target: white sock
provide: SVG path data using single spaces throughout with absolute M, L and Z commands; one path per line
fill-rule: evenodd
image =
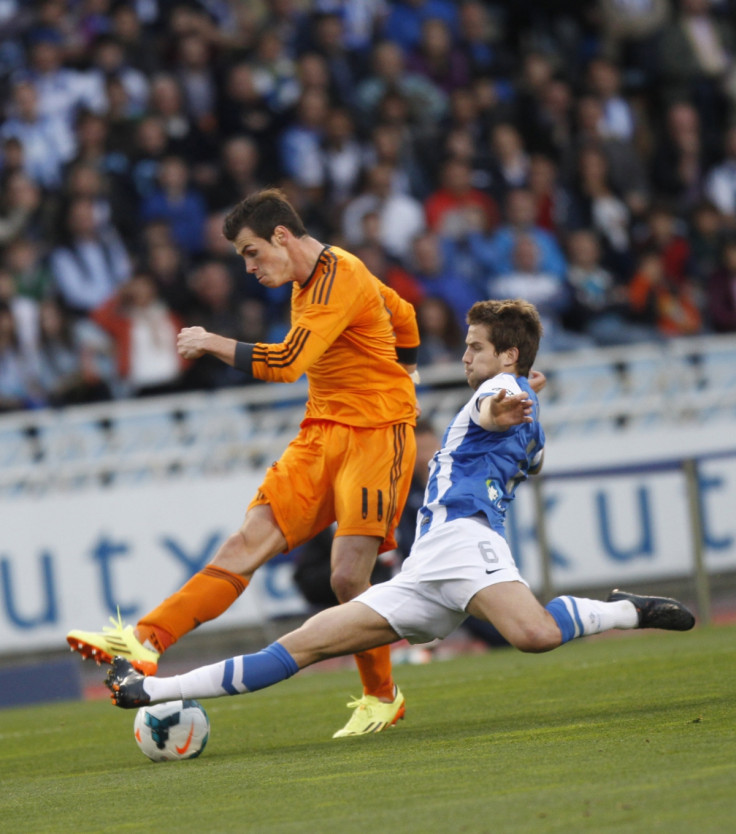
M 576 597 L 561 597 L 569 609 L 573 603 L 576 609 L 575 624 L 578 637 L 595 634 L 615 629 L 632 629 L 638 627 L 638 617 L 634 604 L 627 600 L 608 602 Z
M 183 699 L 217 697 L 225 694 L 221 684 L 223 679 L 223 672 L 225 660 L 217 663 L 197 668 L 184 674 L 170 677 L 146 677 L 143 684 L 144 689 L 153 702 L 158 702 Z

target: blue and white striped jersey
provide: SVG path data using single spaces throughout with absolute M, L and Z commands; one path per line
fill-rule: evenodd
M 539 402 L 526 377 L 516 377 L 510 374 L 499 374 L 481 385 L 452 421 L 445 432 L 440 450 L 434 455 L 429 467 L 429 478 L 424 497 L 424 504 L 418 514 L 416 535 L 417 539 L 438 524 L 458 518 L 485 515 L 492 529 L 504 536 L 505 511 L 513 498 L 516 487 L 540 461 L 545 440 L 543 429 L 538 420 Z M 526 390 L 533 402 L 533 422 L 521 424 L 503 432 L 490 432 L 478 425 L 481 399 L 498 393 L 504 387 L 512 396 Z

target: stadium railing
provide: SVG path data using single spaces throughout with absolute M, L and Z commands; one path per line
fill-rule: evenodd
M 254 384 L 237 388 L 61 408 L 16 412 L 0 416 L 0 498 L 117 484 L 132 484 L 155 479 L 259 469 L 276 459 L 296 431 L 303 416 L 307 390 L 305 380 L 290 384 Z M 560 437 L 604 436 L 643 426 L 706 425 L 711 419 L 736 417 L 736 335 L 669 340 L 664 343 L 540 355 L 535 366 L 545 373 L 549 382 L 542 396 L 543 422 L 548 439 Z M 468 388 L 459 362 L 422 368 L 418 397 L 424 414 L 440 432 L 467 399 Z

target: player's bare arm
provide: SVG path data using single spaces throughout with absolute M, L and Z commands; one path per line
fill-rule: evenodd
M 212 355 L 230 365 L 234 365 L 235 358 L 236 340 L 212 333 L 199 326 L 182 328 L 177 337 L 177 351 L 184 359 L 196 359 L 206 354 Z
M 481 401 L 480 410 L 479 424 L 488 431 L 503 432 L 516 425 L 533 422 L 532 410 L 533 404 L 527 393 L 522 391 L 518 394 L 512 395 L 502 388 L 497 394 L 485 398 Z

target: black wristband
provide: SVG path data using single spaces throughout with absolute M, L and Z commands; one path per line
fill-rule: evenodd
M 235 349 L 233 367 L 248 374 L 252 374 L 252 359 L 254 344 L 242 342 L 237 342 Z
M 397 358 L 400 363 L 407 365 L 413 365 L 417 363 L 418 350 L 418 347 L 396 347 Z

